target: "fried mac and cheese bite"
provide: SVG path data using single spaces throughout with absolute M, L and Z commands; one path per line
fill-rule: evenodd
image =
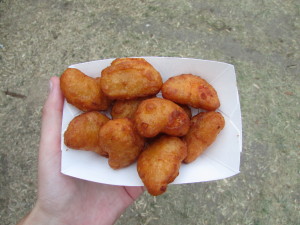
M 133 119 L 136 111 L 139 105 L 145 98 L 137 98 L 139 99 L 125 100 L 118 100 L 113 104 L 111 112 L 111 115 L 113 119 L 122 118 L 126 118 Z
M 189 131 L 186 136 L 183 137 L 183 140 L 186 142 L 188 151 L 187 157 L 184 159 L 184 163 L 188 163 L 192 162 L 200 156 L 215 140 L 220 132 L 225 126 L 225 122 L 224 118 L 221 113 L 217 112 L 202 112 L 194 116 L 191 120 L 191 126 Z
M 123 100 L 128 99 L 135 99 L 139 97 L 144 97 L 153 95 L 157 94 L 160 90 L 162 85 L 162 78 L 159 72 L 150 64 L 144 59 L 140 58 L 120 58 L 113 61 L 110 66 L 101 71 L 101 88 L 104 93 L 111 99 Z
M 163 194 L 166 190 L 169 183 L 173 182 L 178 175 L 179 175 L 179 171 L 182 160 L 186 157 L 187 151 L 186 145 L 180 138 L 163 135 L 158 139 L 152 142 L 141 154 L 138 159 L 137 166 L 137 170 L 139 175 L 145 186 L 150 194 L 155 196 Z
M 105 96 L 101 90 L 101 77 L 93 78 L 86 75 L 79 70 L 74 68 L 68 68 L 63 73 L 60 78 L 60 86 L 64 96 L 66 98 L 67 102 L 73 105 L 79 109 L 83 111 L 92 111 L 107 110 L 110 104 L 110 100 Z
M 69 124 L 67 129 L 64 134 L 64 142 L 67 147 L 77 150 L 83 150 L 92 151 L 97 153 L 103 156 L 106 156 L 106 153 L 102 152 L 99 143 L 99 130 L 105 123 L 109 121 L 108 117 L 98 112 L 95 111 L 91 112 L 87 112 L 75 117 Z
M 163 84 L 162 89 L 162 93 L 163 97 L 170 100 L 180 104 L 185 104 L 195 108 L 200 108 L 209 111 L 215 111 L 220 106 L 220 102 L 216 90 L 207 81 L 203 79 L 198 76 L 191 74 L 184 74 L 176 76 L 170 78 Z
M 108 155 L 108 162 L 110 167 L 114 169 L 118 169 L 129 166 L 131 164 L 136 160 L 142 150 L 144 146 L 144 138 L 141 137 L 136 130 L 133 123 L 130 119 L 126 118 L 121 118 L 108 121 L 106 124 L 101 127 L 99 135 L 99 142 L 101 146 L 101 150 Z
M 166 99 L 158 98 L 152 98 L 142 101 L 139 105 L 134 117 L 135 124 L 138 131 L 142 136 L 150 138 L 162 133 L 168 134 L 174 136 L 183 136 L 188 132 L 190 124 L 190 120 L 186 112 L 179 106 L 173 102 Z

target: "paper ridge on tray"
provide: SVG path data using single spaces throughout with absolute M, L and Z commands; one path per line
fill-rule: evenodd
M 242 150 L 242 130 L 240 105 L 236 81 L 236 77 L 233 65 L 221 62 L 205 60 L 185 58 L 165 57 L 140 57 L 144 58 L 160 72 L 165 82 L 168 77 L 186 73 L 190 73 L 201 76 L 214 86 L 218 93 L 221 103 L 219 110 L 224 116 L 226 123 L 224 128 L 220 133 L 215 142 L 207 149 L 205 153 L 192 163 L 188 164 L 182 164 L 179 176 L 175 179 L 174 184 L 183 183 L 202 182 L 221 179 L 232 176 L 239 173 L 240 159 L 240 154 Z M 61 172 L 67 175 L 96 182 L 108 184 L 130 186 L 138 186 L 143 185 L 136 171 L 136 163 L 126 168 L 118 170 L 113 170 L 108 166 L 107 159 L 92 152 L 73 150 L 66 147 L 63 140 L 63 135 L 71 119 L 82 112 L 65 101 L 64 105 L 61 138 L 62 161 L 61 168 Z M 101 70 L 108 66 L 115 59 L 105 59 L 71 65 L 70 68 L 77 68 L 89 76 L 94 77 L 100 76 Z M 192 109 L 193 115 L 200 111 Z

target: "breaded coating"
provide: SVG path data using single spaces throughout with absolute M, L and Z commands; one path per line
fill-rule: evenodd
M 63 93 L 68 103 L 72 104 L 79 109 L 83 111 L 92 111 L 107 110 L 111 101 L 105 96 L 101 90 L 101 77 L 93 78 L 86 75 L 79 70 L 74 68 L 67 68 L 61 76 L 60 81 L 60 86 Z
M 186 145 L 180 138 L 163 135 L 163 136 L 151 143 L 141 154 L 138 159 L 137 166 L 137 170 L 140 177 L 147 189 L 150 194 L 155 196 L 163 194 L 166 190 L 169 183 L 173 182 L 178 175 L 179 175 L 179 171 L 182 160 L 186 157 L 187 153 L 187 149 Z
M 99 140 L 99 130 L 105 123 L 109 121 L 108 117 L 98 112 L 95 111 L 91 112 L 87 112 L 75 117 L 69 124 L 67 129 L 64 134 L 64 142 L 67 147 L 77 150 L 82 150 L 93 151 L 103 156 L 106 156 L 106 153 L 102 152 L 100 147 Z
M 110 167 L 114 169 L 118 169 L 129 166 L 131 164 L 136 160 L 142 150 L 144 146 L 144 138 L 141 137 L 136 130 L 133 123 L 130 119 L 126 118 L 117 119 L 111 120 L 101 127 L 99 137 L 100 142 L 102 151 L 106 152 L 109 158 L 108 162 Z
M 193 117 L 191 121 L 191 126 L 189 131 L 186 136 L 183 137 L 183 139 L 187 144 L 188 152 L 187 156 L 184 160 L 185 163 L 189 163 L 192 162 L 200 156 L 215 140 L 220 132 L 225 126 L 225 122 L 224 118 L 221 113 L 217 112 L 202 112 Z
M 163 97 L 170 100 L 180 104 L 185 104 L 195 108 L 200 108 L 209 111 L 215 111 L 220 105 L 219 99 L 216 90 L 207 82 L 203 79 L 198 76 L 190 74 L 184 74 L 176 76 L 170 78 L 163 84 L 162 89 L 162 93 Z
M 182 108 L 173 102 L 166 99 L 158 98 L 153 98 L 142 101 L 139 105 L 134 118 L 137 129 L 140 134 L 145 137 L 153 137 L 157 135 L 161 132 L 167 134 L 174 136 L 183 136 L 188 132 L 190 124 L 190 120 L 188 116 Z
M 192 117 L 192 113 L 191 109 L 188 105 L 184 105 L 180 104 L 179 105 L 186 113 L 191 120 Z
M 133 119 L 138 106 L 145 98 L 137 98 L 139 99 L 127 100 L 118 100 L 114 103 L 112 108 L 111 113 L 113 119 L 122 118 L 126 118 Z
M 133 61 L 134 62 L 145 62 L 146 60 L 142 58 L 118 58 L 114 60 L 111 64 L 112 65 L 116 65 L 120 63 Z
M 101 84 L 101 88 L 104 93 L 111 99 L 123 100 L 127 99 L 135 99 L 139 97 L 144 97 L 153 95 L 157 94 L 160 90 L 162 85 L 162 78 L 159 72 L 150 64 L 144 59 L 140 58 L 121 58 L 113 61 L 110 66 L 101 71 L 101 77 L 102 79 Z

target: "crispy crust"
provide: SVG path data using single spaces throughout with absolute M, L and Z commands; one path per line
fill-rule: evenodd
M 93 78 L 86 75 L 79 70 L 74 68 L 67 68 L 61 76 L 60 81 L 60 86 L 63 93 L 68 103 L 72 104 L 79 109 L 83 111 L 92 111 L 107 110 L 110 104 L 110 100 L 105 96 L 101 90 L 101 77 Z
M 191 74 L 184 74 L 176 76 L 170 78 L 163 84 L 162 89 L 162 93 L 163 97 L 170 100 L 180 104 L 185 104 L 197 108 L 206 109 L 204 110 L 213 111 L 220 107 L 220 102 L 216 90 L 210 84 L 203 79 L 198 76 Z
M 109 121 L 109 118 L 102 114 L 98 112 L 92 111 L 94 112 L 87 112 L 75 117 L 69 124 L 67 129 L 64 134 L 64 142 L 66 146 L 73 149 L 82 150 L 93 151 L 103 156 L 107 155 L 106 153 L 102 152 L 99 143 L 99 130 L 105 123 Z
M 163 135 L 163 136 L 151 143 L 141 154 L 138 159 L 137 166 L 137 170 L 139 175 L 147 189 L 150 194 L 155 196 L 163 194 L 166 190 L 168 184 L 174 181 L 179 174 L 179 170 L 182 160 L 186 157 L 187 149 L 185 144 L 180 138 Z
M 160 90 L 162 85 L 162 79 L 160 73 L 150 64 L 146 60 L 139 58 L 121 58 L 113 61 L 111 65 L 103 70 L 102 69 L 101 75 L 102 79 L 101 86 L 102 91 L 111 99 L 117 99 L 121 100 L 130 99 L 135 99 L 139 97 L 144 97 L 157 94 Z
M 168 100 L 159 98 L 151 98 L 141 102 L 135 114 L 135 123 L 138 131 L 142 136 L 147 137 L 153 137 L 157 135 L 161 132 L 167 134 L 174 136 L 183 136 L 188 132 L 190 124 L 190 120 L 188 116 L 182 108 L 176 104 Z
M 202 112 L 193 117 L 191 121 L 191 126 L 189 131 L 187 135 L 182 138 L 187 143 L 188 151 L 187 157 L 184 160 L 185 163 L 189 163 L 192 162 L 200 156 L 215 140 L 220 132 L 225 126 L 225 122 L 224 118 L 221 113 L 217 112 Z
M 142 150 L 144 146 L 144 139 L 139 135 L 135 129 L 132 121 L 127 118 L 122 118 L 118 119 L 111 120 L 101 127 L 99 137 L 100 142 L 102 151 L 108 154 L 109 159 L 108 163 L 111 168 L 115 169 L 119 169 L 131 165 L 137 158 Z
M 192 118 L 192 113 L 191 109 L 188 105 L 184 105 L 180 104 L 179 106 L 184 110 L 190 119 Z
M 139 105 L 145 98 L 137 98 L 139 99 L 125 100 L 118 100 L 114 103 L 112 108 L 111 113 L 113 119 L 121 118 L 125 118 L 134 119 L 134 116 L 137 109 Z

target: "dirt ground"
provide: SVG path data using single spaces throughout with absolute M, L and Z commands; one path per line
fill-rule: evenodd
M 37 158 L 40 129 L 41 110 L 47 94 L 49 78 L 54 75 L 59 76 L 68 65 L 100 59 L 129 56 L 169 56 L 199 58 L 230 63 L 235 66 L 242 110 L 243 124 L 243 151 L 241 157 L 241 173 L 231 178 L 212 182 L 178 185 L 171 185 L 166 194 L 159 197 L 153 197 L 145 193 L 123 214 L 116 224 L 149 224 L 159 224 L 163 225 L 176 224 L 292 224 L 299 224 L 299 170 L 299 143 L 300 51 L 300 2 L 291 0 L 257 0 L 253 1 L 239 0 L 223 1 L 185 0 L 164 1 L 130 0 L 117 1 L 91 0 L 68 1 L 64 0 L 1 0 L 0 5 L 0 131 L 0 224 L 7 225 L 16 223 L 32 208 L 36 200 Z

